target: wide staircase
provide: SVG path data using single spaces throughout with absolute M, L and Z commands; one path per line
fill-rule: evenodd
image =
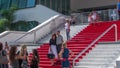
M 74 54 L 75 55 L 70 58 L 69 59 L 72 67 L 72 62 L 75 57 L 81 52 L 85 49 L 92 43 L 93 43 L 91 47 L 89 48 L 83 53 L 82 54 L 77 60 L 74 61 L 76 62 L 80 62 L 80 60 L 84 59 L 84 58 L 88 53 L 92 53 L 90 52 L 94 47 L 98 47 L 94 44 L 97 44 L 99 42 L 114 41 L 115 41 L 115 28 L 111 28 L 108 32 L 107 30 L 107 34 L 106 32 L 105 35 L 101 36 L 102 33 L 103 35 L 103 31 L 104 32 L 110 27 L 114 24 L 117 24 L 117 26 L 120 26 L 119 23 L 120 21 L 114 21 L 110 22 L 104 22 L 96 23 L 95 25 L 91 24 L 84 29 L 80 32 L 77 32 L 79 33 L 75 35 L 71 40 L 67 41 L 68 48 L 74 53 Z M 40 60 L 39 67 L 46 68 L 61 68 L 61 65 L 59 64 L 54 65 L 56 66 L 51 66 L 50 60 L 47 58 L 48 48 L 49 50 L 49 44 L 48 43 L 44 44 L 36 50 L 38 50 Z M 120 32 L 119 29 L 120 31 L 120 27 L 116 28 L 118 29 L 118 32 Z M 116 39 L 120 39 L 119 33 L 118 34 L 118 38 Z M 80 67 L 82 68 L 86 68 L 86 67 Z M 29 55 L 32 56 L 32 53 Z M 102 36 L 99 38 L 97 37 Z M 88 66 L 87 68 L 90 68 Z
M 81 62 L 77 62 L 75 67 L 73 68 L 114 68 L 115 66 L 116 59 L 117 59 L 120 53 L 120 45 L 118 44 L 111 43 L 107 44 L 105 43 L 103 44 L 98 44 L 93 50 L 92 48 L 92 52 L 91 50 L 82 60 L 79 61 Z

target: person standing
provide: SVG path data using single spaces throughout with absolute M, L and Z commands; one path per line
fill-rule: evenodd
M 26 55 L 22 56 L 18 55 L 17 52 L 17 46 L 15 45 L 10 48 L 9 56 L 10 64 L 10 68 L 20 68 L 19 63 L 19 59 L 26 59 Z
M 57 60 L 58 56 L 56 46 L 56 34 L 53 34 L 52 37 L 49 42 L 50 47 L 49 50 L 48 54 L 54 54 L 55 57 L 53 58 L 51 58 L 51 64 L 53 67 L 54 63 L 54 59 L 56 58 Z
M 8 59 L 9 59 L 9 52 L 10 48 L 7 42 L 5 42 L 5 45 L 3 50 L 7 53 L 5 53 Z M 8 68 L 9 68 L 10 64 L 8 62 Z
M 62 46 L 62 48 L 59 54 L 59 56 L 61 56 L 63 60 L 62 61 L 62 68 L 70 68 L 70 63 L 68 59 L 69 58 L 73 56 L 73 52 L 67 48 L 67 44 L 65 43 L 63 43 Z M 71 54 L 70 56 L 68 55 Z
M 96 23 L 97 21 L 97 15 L 96 11 L 92 11 L 92 17 L 93 23 Z
M 33 54 L 30 64 L 30 68 L 38 68 L 39 61 L 39 57 L 37 49 L 33 49 Z
M 70 22 L 67 18 L 65 25 L 66 34 L 67 40 L 70 40 Z
M 10 64 L 10 68 L 20 68 L 19 65 L 19 60 L 21 57 L 16 54 L 17 50 L 17 46 L 12 46 L 10 49 L 9 56 Z
M 9 46 L 7 42 L 5 42 L 5 46 L 4 49 L 7 53 L 8 56 L 9 53 Z
M 88 16 L 88 23 L 93 23 L 92 13 L 91 12 Z
M 9 63 L 7 56 L 7 54 L 5 50 L 3 50 L 3 45 L 0 41 L 0 68 L 9 68 L 8 65 L 8 61 Z
M 118 11 L 119 19 L 120 21 L 120 0 L 118 0 L 117 9 Z
M 57 31 L 57 36 L 56 41 L 57 47 L 56 45 L 57 51 L 58 54 L 59 54 L 60 53 L 63 41 L 63 37 L 60 33 L 60 31 Z M 60 59 L 59 55 L 58 56 L 58 62 Z
M 27 66 L 27 64 L 29 60 L 28 56 L 27 47 L 26 45 L 21 45 L 21 49 L 22 50 L 18 51 L 18 55 L 21 56 L 25 56 L 25 58 L 23 59 L 19 59 L 19 65 L 20 67 L 18 68 L 26 68 Z M 23 64 L 24 64 L 24 65 L 23 66 Z

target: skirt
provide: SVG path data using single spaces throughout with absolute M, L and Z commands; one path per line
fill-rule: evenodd
M 49 49 L 48 54 L 52 54 L 50 53 L 54 54 L 56 59 L 58 58 L 58 56 L 57 52 L 56 45 L 52 45 L 50 46 L 52 51 L 51 52 L 49 47 Z

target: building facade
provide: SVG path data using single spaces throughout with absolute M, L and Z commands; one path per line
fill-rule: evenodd
M 37 4 L 41 4 L 47 7 L 56 11 L 64 14 L 68 14 L 72 12 L 73 11 L 77 11 L 77 12 L 81 11 L 85 12 L 83 11 L 87 11 L 95 9 L 111 8 L 116 8 L 116 3 L 117 5 L 118 0 L 0 0 L 0 10 L 2 9 L 6 9 L 12 6 L 17 6 L 19 8 L 26 8 L 33 7 Z
M 94 9 L 98 9 L 107 8 L 105 9 L 110 8 L 116 8 L 116 3 L 117 5 L 118 0 L 71 0 L 71 6 L 70 4 L 71 8 L 72 11 L 77 11 L 81 10 L 81 11 L 85 9 L 87 10 L 85 11 L 88 11 Z
M 36 0 L 0 0 L 0 10 L 5 9 L 7 9 L 11 7 L 12 6 L 14 6 L 18 8 L 25 8 L 34 7 L 36 3 Z
M 64 14 L 68 14 L 70 10 L 70 0 L 39 0 L 39 3 L 45 6 L 47 6 L 47 7 L 59 12 Z
M 116 3 L 117 5 L 118 0 L 39 0 L 39 4 L 41 4 L 48 7 L 49 8 L 50 8 L 56 11 L 60 12 L 64 14 L 68 14 L 73 11 L 79 11 L 77 12 L 82 11 L 84 12 L 84 10 L 87 11 L 91 10 L 90 11 L 94 9 L 94 10 L 99 9 L 97 10 L 102 9 L 116 8 Z

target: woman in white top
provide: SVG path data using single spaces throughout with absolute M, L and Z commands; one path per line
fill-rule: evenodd
M 66 34 L 67 40 L 70 40 L 70 21 L 68 20 L 67 19 L 65 24 Z
M 97 13 L 94 11 L 93 10 L 92 16 L 93 22 L 96 22 L 97 20 Z
M 93 23 L 92 13 L 90 13 L 88 17 L 88 23 Z
M 99 21 L 99 15 L 95 12 L 97 11 L 93 11 L 92 14 L 92 18 L 94 23 L 97 23 L 95 22 Z

